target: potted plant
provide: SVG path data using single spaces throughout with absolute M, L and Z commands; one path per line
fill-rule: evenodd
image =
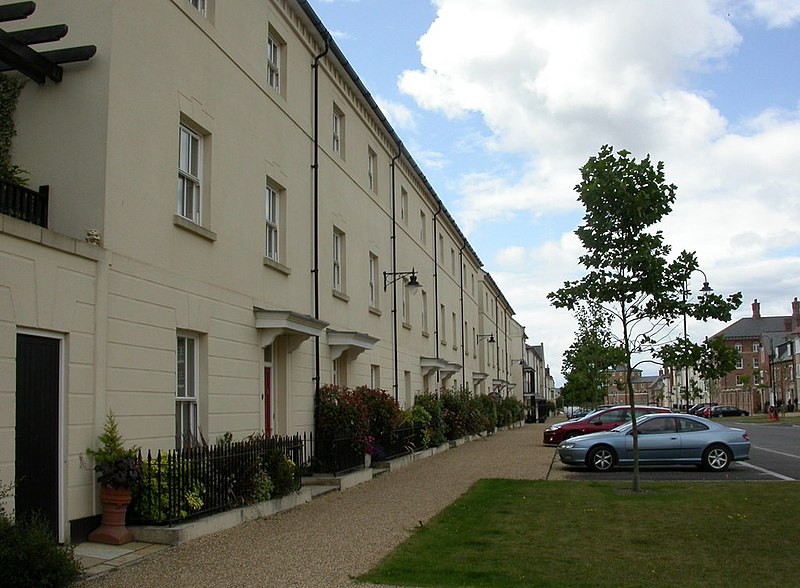
M 100 500 L 102 507 L 101 526 L 89 535 L 89 541 L 118 545 L 130 542 L 135 538 L 125 525 L 125 518 L 128 505 L 131 501 L 131 489 L 141 478 L 141 465 L 138 455 L 138 448 L 125 448 L 122 438 L 118 430 L 117 423 L 113 413 L 109 411 L 102 433 L 98 437 L 99 449 L 87 448 L 86 453 L 95 459 L 94 467 L 100 487 Z

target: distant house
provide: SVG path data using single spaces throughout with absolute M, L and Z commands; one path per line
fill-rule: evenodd
M 632 373 L 632 381 L 636 405 L 661 405 L 666 397 L 668 378 L 662 371 L 657 375 L 644 376 L 641 369 L 634 369 Z M 626 383 L 627 379 L 626 367 L 622 366 L 616 366 L 610 370 L 608 382 L 608 404 L 629 404 L 629 400 Z
M 756 298 L 752 304 L 752 315 L 738 320 L 714 335 L 722 336 L 726 345 L 737 350 L 740 356 L 736 369 L 718 381 L 718 398 L 712 399 L 722 404 L 731 404 L 750 411 L 763 410 L 765 403 L 780 405 L 797 396 L 797 364 L 798 338 L 800 334 L 800 301 L 795 297 L 791 304 L 792 313 L 788 315 L 765 317 L 761 315 L 759 302 Z

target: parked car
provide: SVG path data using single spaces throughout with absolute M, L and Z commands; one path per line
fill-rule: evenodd
M 716 406 L 711 409 L 711 417 L 745 416 L 749 416 L 749 412 L 745 410 L 732 406 Z
M 547 445 L 557 445 L 565 439 L 580 435 L 611 429 L 630 420 L 630 406 L 620 405 L 610 408 L 594 411 L 584 417 L 552 425 L 543 432 L 543 442 Z M 641 415 L 657 412 L 671 413 L 670 409 L 662 407 L 644 406 L 636 406 L 637 420 Z
M 707 408 L 717 406 L 716 402 L 707 402 L 695 404 L 688 409 L 688 414 L 693 414 L 697 415 L 702 416 L 702 412 Z
M 683 414 L 650 414 L 637 421 L 639 456 L 639 464 L 647 465 L 689 464 L 720 472 L 726 470 L 732 461 L 749 460 L 750 440 L 745 430 L 725 426 L 693 415 Z M 596 471 L 608 471 L 619 465 L 625 466 L 633 464 L 633 446 L 632 423 L 628 422 L 610 431 L 599 432 L 569 439 L 560 443 L 557 450 L 561 461 L 566 464 L 584 466 Z

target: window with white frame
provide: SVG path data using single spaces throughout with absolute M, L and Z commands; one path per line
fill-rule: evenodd
M 439 261 L 443 266 L 444 264 L 444 254 L 445 246 L 444 235 L 440 234 L 438 237 L 439 257 Z
M 738 356 L 736 362 L 736 369 L 742 369 L 743 367 L 743 360 L 741 356 Z
M 345 262 L 345 234 L 334 227 L 333 236 L 333 290 L 337 292 L 343 293 L 345 282 L 344 278 Z
M 410 328 L 410 288 L 403 287 L 402 290 L 401 318 L 402 322 L 405 327 Z M 403 277 L 403 282 L 404 286 L 407 284 L 407 280 Z
M 458 338 L 457 335 L 458 329 L 457 331 L 458 321 L 457 316 L 454 311 L 452 314 L 452 333 L 453 339 L 452 344 L 454 349 L 457 348 L 457 342 Z
M 426 216 L 424 211 L 420 210 L 420 243 L 425 244 L 427 243 Z
M 739 353 L 742 353 L 743 347 L 741 343 L 736 343 L 734 346 L 735 351 Z
M 270 32 L 267 39 L 266 58 L 266 70 L 268 84 L 275 92 L 282 93 L 281 65 L 285 46 L 274 32 Z
M 440 304 L 440 327 L 441 331 L 440 336 L 440 341 L 442 345 L 446 345 L 446 338 L 447 340 L 446 331 L 446 308 L 444 304 Z
M 475 295 L 475 276 L 473 272 L 471 275 L 471 295 L 474 299 Z
M 406 190 L 401 187 L 400 208 L 400 218 L 404 226 L 408 226 L 408 194 Z
M 332 128 L 332 146 L 333 152 L 343 157 L 344 155 L 345 121 L 345 117 L 342 111 L 334 105 L 333 109 Z
M 188 0 L 190 4 L 196 8 L 201 14 L 206 15 L 206 0 Z
M 370 148 L 368 148 L 368 160 L 367 164 L 368 182 L 369 191 L 377 192 L 377 154 Z
M 189 336 L 177 335 L 176 362 L 176 395 L 175 426 L 175 445 L 177 450 L 192 445 L 198 440 L 198 343 L 196 338 Z
M 754 357 L 752 363 L 753 370 L 754 369 L 759 369 L 760 367 L 760 361 L 758 357 Z
M 756 353 L 760 351 L 760 343 L 756 342 L 755 341 L 752 345 L 752 352 Z
M 380 389 L 380 366 L 373 363 L 370 367 L 370 387 L 373 389 Z
M 465 354 L 469 354 L 469 340 L 467 336 L 469 332 L 468 323 L 467 321 L 464 321 L 464 325 L 462 333 L 463 334 L 464 348 L 464 352 Z
M 177 214 L 198 225 L 201 225 L 201 188 L 202 166 L 202 152 L 203 142 L 201 136 L 184 125 L 179 126 L 179 151 L 177 197 Z
M 455 275 L 456 260 L 456 256 L 454 248 L 450 247 L 450 258 L 451 274 Z
M 427 310 L 428 306 L 427 301 L 428 301 L 427 292 L 423 290 L 421 292 L 421 306 L 422 304 L 421 313 L 421 326 L 423 333 L 428 333 L 428 314 Z
M 379 283 L 378 285 L 380 272 L 379 270 L 378 257 L 374 254 L 370 252 L 369 257 L 368 277 L 369 281 L 368 288 L 369 286 L 369 306 L 376 309 L 379 308 Z
M 739 387 L 744 385 L 744 376 L 738 375 L 736 377 L 736 386 L 740 386 Z
M 280 261 L 280 235 L 281 191 L 267 179 L 266 190 L 266 211 L 265 215 L 266 235 L 266 249 L 265 254 L 267 258 L 276 262 Z

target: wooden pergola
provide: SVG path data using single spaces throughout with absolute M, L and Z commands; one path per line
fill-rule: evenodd
M 18 71 L 39 84 L 45 84 L 47 79 L 57 83 L 61 81 L 63 73 L 61 64 L 91 60 L 96 52 L 96 46 L 90 45 L 37 52 L 31 45 L 58 41 L 68 33 L 67 24 L 57 24 L 43 27 L 7 32 L 0 27 L 0 72 Z M 0 5 L 0 23 L 25 19 L 35 11 L 37 5 L 32 1 Z

